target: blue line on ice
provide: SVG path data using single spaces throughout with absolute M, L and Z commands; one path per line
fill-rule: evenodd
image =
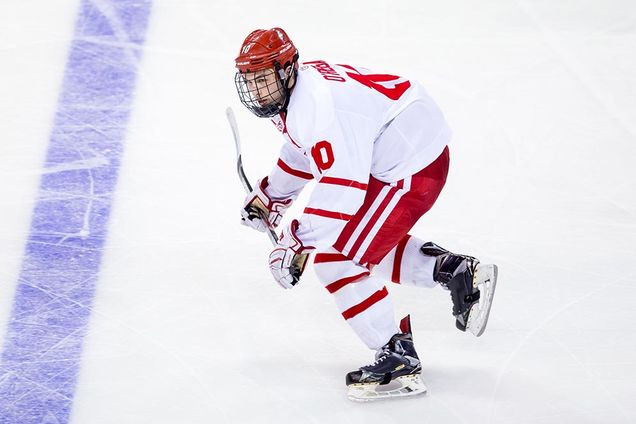
M 108 222 L 132 101 L 137 71 L 149 16 L 151 0 L 82 0 L 69 55 L 30 229 L 10 319 L 0 359 L 0 424 L 68 423 L 81 359 L 82 343 L 88 326 L 103 249 L 107 234 Z

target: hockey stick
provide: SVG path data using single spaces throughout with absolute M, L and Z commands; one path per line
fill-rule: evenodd
M 231 107 L 227 107 L 226 111 L 226 115 L 233 134 L 236 150 L 237 172 L 240 180 L 243 185 L 245 190 L 248 194 L 252 191 L 252 187 L 244 171 L 242 160 L 239 131 L 238 130 L 238 126 L 233 111 Z M 270 228 L 266 233 L 275 247 L 278 243 L 278 238 L 275 232 Z M 264 222 L 267 222 L 267 219 L 263 217 L 262 212 L 259 211 L 259 215 Z

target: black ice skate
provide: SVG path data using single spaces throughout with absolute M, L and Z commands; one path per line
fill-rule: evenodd
M 426 393 L 426 387 L 420 378 L 421 368 L 420 361 L 414 347 L 410 326 L 410 319 L 407 315 L 400 324 L 401 333 L 394 334 L 388 343 L 378 350 L 375 356 L 376 360 L 373 364 L 362 367 L 358 370 L 350 372 L 346 375 L 346 383 L 349 389 L 348 398 L 354 401 L 370 401 L 396 397 L 411 396 Z
M 456 327 L 462 331 L 468 330 L 479 338 L 485 330 L 492 304 L 497 276 L 497 266 L 492 264 L 488 265 L 483 265 L 474 257 L 452 253 L 431 242 L 427 242 L 420 249 L 424 255 L 436 257 L 436 262 L 433 276 L 435 281 L 450 291 L 453 304 L 453 314 L 456 319 Z

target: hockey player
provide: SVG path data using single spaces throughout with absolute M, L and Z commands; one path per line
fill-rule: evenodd
M 496 266 L 482 265 L 473 257 L 451 253 L 431 242 L 426 242 L 408 234 L 413 225 L 432 207 L 445 183 L 448 170 L 450 132 L 441 112 L 418 82 L 391 74 L 375 73 L 360 67 L 317 60 L 300 63 L 298 51 L 283 29 L 254 30 L 244 41 L 235 62 L 237 70 L 235 82 L 241 102 L 258 117 L 269 118 L 285 138 L 277 164 L 269 175 L 259 180 L 241 208 L 243 224 L 261 231 L 274 229 L 307 182 L 315 178 L 317 182 L 303 214 L 282 230 L 279 243 L 270 254 L 269 265 L 275 280 L 286 289 L 297 285 L 310 253 L 314 253 L 314 268 L 319 279 L 334 299 L 341 314 L 361 340 L 376 353 L 376 362 L 347 374 L 346 379 L 351 400 L 365 400 L 422 393 L 426 390 L 420 378 L 421 365 L 413 344 L 409 316 L 396 325 L 392 303 L 384 282 L 423 287 L 439 285 L 450 291 L 457 328 L 479 336 L 485 330 L 496 280 Z

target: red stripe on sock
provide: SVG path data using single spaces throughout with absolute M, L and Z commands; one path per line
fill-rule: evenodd
M 411 332 L 410 314 L 406 316 L 400 321 L 399 329 L 400 328 L 401 333 L 411 333 L 412 331 Z
M 346 310 L 342 313 L 343 317 L 347 320 L 356 316 L 361 313 L 365 311 L 373 305 L 381 300 L 389 294 L 385 286 L 383 289 L 379 290 L 373 294 L 368 298 L 362 302 Z
M 392 274 L 391 281 L 395 283 L 400 284 L 400 278 L 401 264 L 403 256 L 404 251 L 407 243 L 411 236 L 407 234 L 406 236 L 401 239 L 396 248 L 395 256 L 394 258 Z
M 332 294 L 339 290 L 343 287 L 350 283 L 354 282 L 366 276 L 370 275 L 370 273 L 365 271 L 359 274 L 352 276 L 343 278 L 332 283 L 324 287 Z

